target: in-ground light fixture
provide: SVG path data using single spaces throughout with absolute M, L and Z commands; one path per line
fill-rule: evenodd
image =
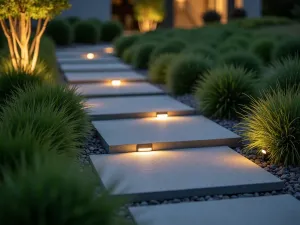
M 112 86 L 120 86 L 121 84 L 121 80 L 112 80 L 111 82 Z
M 149 152 L 153 150 L 152 144 L 139 144 L 138 146 L 137 144 L 136 151 L 139 152 Z
M 156 112 L 156 116 L 158 119 L 162 119 L 163 120 L 168 118 L 168 113 L 166 112 L 158 112 L 157 114 Z

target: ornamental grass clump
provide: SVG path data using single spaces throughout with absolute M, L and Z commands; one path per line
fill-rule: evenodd
M 225 67 L 216 68 L 211 70 L 206 73 L 202 79 L 198 83 L 195 90 L 195 97 L 198 103 L 200 109 L 205 116 L 224 119 L 236 119 L 244 106 L 249 104 L 251 100 L 249 96 L 256 96 L 256 90 L 255 81 L 251 72 L 247 71 L 243 68 L 230 66 L 223 66 Z
M 290 90 L 295 90 L 295 91 L 299 90 L 300 84 L 300 58 L 298 57 L 293 58 L 289 57 L 287 58 L 275 61 L 274 63 L 269 66 L 265 72 L 264 81 L 263 83 L 267 89 L 274 89 L 279 88 L 283 90 L 289 89 Z
M 273 51 L 275 46 L 275 41 L 270 39 L 266 39 L 266 38 L 264 39 L 259 39 L 253 42 L 251 46 L 250 47 L 251 52 L 253 53 L 261 59 L 265 64 L 269 63 L 272 59 L 273 55 Z
M 212 67 L 212 63 L 209 59 L 198 56 L 193 55 L 184 55 L 176 59 L 170 66 L 167 72 L 167 85 L 168 89 L 172 94 L 177 95 L 183 95 L 189 93 L 191 93 L 195 85 L 197 80 L 201 80 L 206 72 Z
M 1 223 L 8 225 L 14 225 L 18 224 L 27 225 L 64 225 L 68 224 L 77 225 L 93 225 L 97 224 L 106 225 L 121 225 L 124 221 L 117 214 L 121 207 L 124 203 L 123 199 L 111 196 L 109 191 L 102 190 L 100 195 L 96 195 L 96 188 L 95 182 L 88 173 L 82 172 L 76 164 L 68 159 L 60 157 L 49 155 L 41 157 L 33 155 L 34 161 L 31 165 L 23 163 L 19 165 L 19 170 L 13 173 L 6 171 L 4 175 L 4 179 L 0 186 L 0 215 Z
M 243 120 L 240 125 L 243 130 L 243 137 L 247 145 L 247 150 L 256 150 L 259 152 L 262 150 L 266 150 L 272 163 L 282 163 L 285 165 L 300 165 L 300 93 L 300 89 L 296 92 L 293 90 L 280 90 L 266 92 L 262 98 L 256 99 L 252 99 L 252 103 L 246 107 L 244 112 L 242 114 Z
M 65 112 L 65 120 L 71 124 L 74 128 L 76 133 L 80 133 L 80 140 L 82 143 L 91 131 L 91 124 L 89 118 L 85 109 L 85 102 L 83 97 L 78 92 L 76 88 L 63 85 L 50 85 L 46 84 L 38 86 L 26 88 L 25 90 L 20 90 L 15 97 L 13 97 L 14 104 L 18 105 L 18 107 L 24 107 L 33 105 L 36 107 L 47 105 L 54 107 L 54 111 Z
M 167 53 L 168 54 L 163 54 L 158 57 L 150 66 L 149 75 L 151 82 L 158 84 L 165 84 L 166 82 L 166 76 L 169 68 L 172 62 L 176 58 L 177 54 L 173 54 Z
M 259 78 L 262 67 L 262 63 L 260 59 L 255 56 L 254 54 L 247 52 L 237 51 L 239 52 L 231 52 L 223 55 L 222 59 L 223 63 L 223 64 L 231 66 L 240 67 L 241 67 L 248 71 L 252 71 L 254 72 L 253 75 L 257 78 Z
M 276 59 L 280 59 L 288 57 L 300 57 L 300 40 L 296 39 L 292 39 L 288 38 L 287 40 L 284 40 L 278 43 L 275 47 L 274 54 L 274 58 Z
M 139 40 L 139 36 L 137 35 L 133 35 L 129 36 L 123 36 L 115 40 L 114 45 L 115 52 L 118 57 L 122 57 L 123 54 L 125 50 L 127 50 L 129 48 Z
M 149 62 L 151 53 L 152 53 L 155 47 L 155 44 L 153 43 L 146 43 L 144 44 L 139 44 L 135 51 L 133 55 L 132 62 L 133 66 L 137 69 L 147 69 L 148 67 Z
M 185 49 L 180 53 L 185 54 L 196 54 L 205 57 L 210 58 L 212 60 L 216 60 L 218 58 L 218 54 L 217 53 L 212 47 L 202 45 L 198 45 L 196 46 L 190 46 Z
M 186 45 L 183 41 L 179 40 L 171 40 L 173 41 L 168 41 L 159 45 L 155 48 L 151 54 L 150 59 L 150 63 L 151 63 L 157 58 L 161 55 L 167 53 L 180 53 L 186 46 Z
M 58 154 L 64 154 L 74 156 L 78 154 L 79 150 L 79 141 L 81 137 L 81 133 L 76 130 L 77 126 L 76 122 L 71 121 L 71 117 L 67 117 L 67 110 L 64 108 L 58 109 L 53 103 L 49 104 L 48 102 L 40 103 L 39 102 L 28 105 L 23 103 L 19 105 L 17 101 L 12 101 L 4 107 L 0 116 L 0 129 L 5 131 L 9 134 L 13 136 L 27 127 L 30 127 L 32 133 L 35 137 L 37 139 L 50 144 L 50 149 Z

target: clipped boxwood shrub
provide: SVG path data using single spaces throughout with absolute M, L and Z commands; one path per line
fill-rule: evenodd
M 107 21 L 109 22 L 104 22 L 101 27 L 101 41 L 107 42 L 111 42 L 118 37 L 122 35 L 123 31 L 123 27 L 122 26 L 119 22 L 115 21 Z
M 297 56 L 300 57 L 300 40 L 296 39 L 289 39 L 278 43 L 275 49 L 275 58 L 278 59 L 288 57 L 293 57 Z
M 73 125 L 76 133 L 80 133 L 80 139 L 82 143 L 90 132 L 91 126 L 89 118 L 85 110 L 84 99 L 78 92 L 76 88 L 62 85 L 39 85 L 41 86 L 30 87 L 25 90 L 19 90 L 16 96 L 13 98 L 14 104 L 16 104 L 20 107 L 28 105 L 29 106 L 34 104 L 36 108 L 45 104 L 52 106 L 56 110 L 65 112 L 65 120 Z
M 168 69 L 173 61 L 174 61 L 177 54 L 173 54 L 167 53 L 161 55 L 156 59 L 154 61 L 150 66 L 149 69 L 149 77 L 151 81 L 151 82 L 159 84 L 165 84 L 166 82 L 166 77 Z
M 186 46 L 185 42 L 184 42 L 180 40 L 172 40 L 163 43 L 157 46 L 152 53 L 150 57 L 150 63 L 151 63 L 157 58 L 161 55 L 167 53 L 180 53 Z
M 243 8 L 234 8 L 230 14 L 230 19 L 240 19 L 245 18 L 247 17 L 247 13 L 245 9 Z
M 255 72 L 255 76 L 258 77 L 261 70 L 262 65 L 261 60 L 251 53 L 245 52 L 240 52 L 242 51 L 238 52 L 231 52 L 223 55 L 223 62 L 227 65 L 231 65 L 237 67 L 242 67 L 249 71 L 251 71 Z
M 284 59 L 278 60 L 273 63 L 269 66 L 265 72 L 264 81 L 265 86 L 268 90 L 270 88 L 274 90 L 277 89 L 287 90 L 285 89 L 293 90 L 298 90 L 299 87 L 300 89 L 300 59 L 299 57 L 291 58 L 292 57 Z
M 76 131 L 76 123 L 71 121 L 67 116 L 67 110 L 63 108 L 57 110 L 55 106 L 49 104 L 48 102 L 42 103 L 36 103 L 29 105 L 21 104 L 20 106 L 17 101 L 11 101 L 3 108 L 0 116 L 1 121 L 0 128 L 9 132 L 13 136 L 18 132 L 22 130 L 27 127 L 32 127 L 32 134 L 39 140 L 41 140 L 46 143 L 50 143 L 51 151 L 55 151 L 59 154 L 65 154 L 73 156 L 78 154 L 78 141 L 81 137 L 81 133 Z
M 194 87 L 197 80 L 202 80 L 203 74 L 207 72 L 211 67 L 212 63 L 209 59 L 193 55 L 186 55 L 177 58 L 170 66 L 167 73 L 167 86 L 170 92 L 175 95 L 183 95 L 192 92 Z
M 93 22 L 87 21 L 81 21 L 77 23 L 76 23 L 74 28 L 75 40 L 76 43 L 91 44 L 95 44 L 98 42 L 100 35 L 99 29 L 95 26 Z
M 198 103 L 199 108 L 203 113 L 206 116 L 225 119 L 236 119 L 244 106 L 249 104 L 251 100 L 249 96 L 256 96 L 256 89 L 255 82 L 253 76 L 251 72 L 247 71 L 243 68 L 230 66 L 225 66 L 223 67 L 213 69 L 206 73 L 201 81 L 197 84 L 196 88 L 195 97 Z
M 115 52 L 118 57 L 121 57 L 123 55 L 124 51 L 130 47 L 138 41 L 139 37 L 138 35 L 133 35 L 129 36 L 123 36 L 117 39 L 116 40 L 114 43 Z
M 73 25 L 81 21 L 82 20 L 78 17 L 74 16 L 71 16 L 66 18 L 67 22 L 71 25 Z
M 295 92 L 292 90 L 279 90 L 265 93 L 263 97 L 258 99 L 253 99 L 251 105 L 246 108 L 243 117 L 243 121 L 240 125 L 244 131 L 243 133 L 243 137 L 247 144 L 247 149 L 261 151 L 262 149 L 266 150 L 269 155 L 270 160 L 274 163 L 282 163 L 285 165 L 300 165 L 300 100 L 299 91 Z
M 30 74 L 26 72 L 20 71 L 15 71 L 11 69 L 8 70 L 0 72 L 0 110 L 12 97 L 17 91 L 18 90 L 24 90 L 30 87 L 31 86 L 40 86 L 45 81 L 42 75 L 36 72 L 30 73 Z
M 149 64 L 150 56 L 156 45 L 153 43 L 146 43 L 144 44 L 139 44 L 134 52 L 132 62 L 135 68 L 138 69 L 147 69 Z
M 269 63 L 272 59 L 273 53 L 273 51 L 275 44 L 274 40 L 268 39 L 259 39 L 255 41 L 254 41 L 250 47 L 251 51 L 261 59 L 265 64 Z
M 180 53 L 185 54 L 196 54 L 201 56 L 210 58 L 212 60 L 216 60 L 218 58 L 218 54 L 217 53 L 212 47 L 202 45 L 198 45 L 196 46 L 190 46 L 185 49 Z
M 87 172 L 81 172 L 80 168 L 71 161 L 60 157 L 49 156 L 47 157 L 37 157 L 32 165 L 20 165 L 20 170 L 15 173 L 6 172 L 4 180 L 0 187 L 0 196 L 1 200 L 0 205 L 0 217 L 3 224 L 10 225 L 19 224 L 42 225 L 64 225 L 68 224 L 77 225 L 93 225 L 97 224 L 106 225 L 117 225 L 126 223 L 117 214 L 124 202 L 118 198 L 113 198 L 107 191 L 101 191 L 101 194 L 96 196 L 96 187 L 95 182 Z
M 205 12 L 202 17 L 202 18 L 205 23 L 205 24 L 214 23 L 219 23 L 221 20 L 221 16 L 217 11 L 213 10 L 208 10 L 210 11 Z
M 73 30 L 71 26 L 67 21 L 63 20 L 53 20 L 48 24 L 46 32 L 47 35 L 52 38 L 56 45 L 60 45 L 64 46 L 69 45 L 73 42 L 74 35 L 73 37 Z

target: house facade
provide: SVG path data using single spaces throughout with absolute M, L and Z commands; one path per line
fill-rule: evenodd
M 261 16 L 261 0 L 165 0 L 166 18 L 163 24 L 168 27 L 174 27 L 189 28 L 203 25 L 203 22 L 201 16 L 206 10 L 215 10 L 221 14 L 223 23 L 227 23 L 230 12 L 235 8 L 243 8 L 247 11 L 248 17 L 252 18 Z M 138 28 L 137 23 L 134 18 L 133 5 L 133 0 L 71 0 L 72 8 L 66 11 L 62 15 L 62 17 L 77 16 L 83 19 L 93 18 L 97 18 L 103 21 L 114 19 L 121 22 L 127 30 L 134 30 Z

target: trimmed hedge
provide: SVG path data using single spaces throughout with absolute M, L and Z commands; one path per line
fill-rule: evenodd
M 116 40 L 114 43 L 115 52 L 118 57 L 121 57 L 123 55 L 124 51 L 131 47 L 134 44 L 138 41 L 139 37 L 138 35 L 132 35 L 130 36 L 123 36 L 117 39 Z
M 53 20 L 48 24 L 46 32 L 47 35 L 52 38 L 56 45 L 60 45 L 64 46 L 72 44 L 74 38 L 73 31 L 72 27 L 71 26 L 67 21 L 63 20 Z
M 98 28 L 95 26 L 93 22 L 87 21 L 81 21 L 77 23 L 76 23 L 74 27 L 75 41 L 76 43 L 89 44 L 96 44 L 98 41 L 100 37 L 100 33 Z
M 117 38 L 122 35 L 123 31 L 123 27 L 122 26 L 119 22 L 113 21 L 109 21 L 107 22 L 103 22 L 102 26 L 101 27 L 101 41 L 107 42 L 111 42 Z

